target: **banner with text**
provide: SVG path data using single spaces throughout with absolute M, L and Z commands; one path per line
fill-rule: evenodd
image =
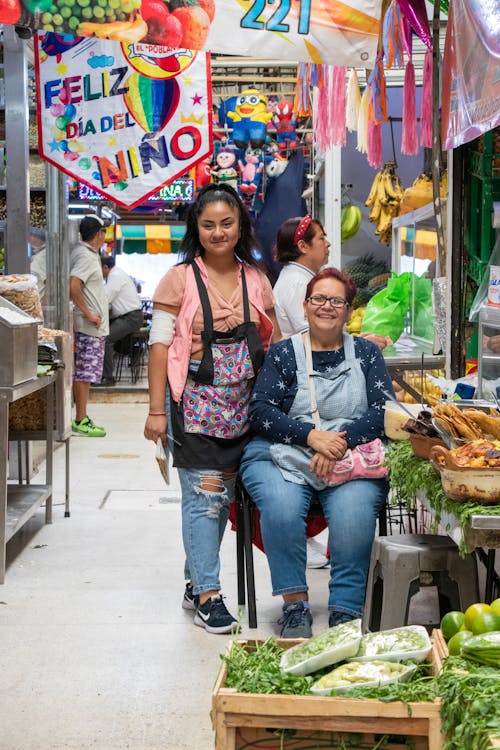
M 143 42 L 147 44 L 209 51 L 216 53 L 284 60 L 332 64 L 340 66 L 354 66 L 371 67 L 375 61 L 383 0 L 351 0 L 347 3 L 336 0 L 98 0 L 9 0 L 0 4 L 0 23 L 23 25 L 56 33 L 103 38 L 123 42 Z
M 162 186 L 185 174 L 195 165 L 212 154 L 212 110 L 209 55 L 184 49 L 153 48 L 141 42 L 124 44 L 95 38 L 73 37 L 62 38 L 55 33 L 38 33 L 36 42 L 37 109 L 40 153 L 42 157 L 78 181 L 98 191 L 117 204 L 129 208 L 137 206 Z

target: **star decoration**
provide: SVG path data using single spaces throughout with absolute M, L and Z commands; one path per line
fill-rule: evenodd
M 195 94 L 195 95 L 191 97 L 193 104 L 201 104 L 202 102 L 202 96 L 198 95 L 200 94 Z
M 68 67 L 64 62 L 63 64 L 62 62 L 58 64 L 56 68 L 58 74 L 63 75 L 67 72 Z
M 48 144 L 50 148 L 51 152 L 57 151 L 60 150 L 60 144 L 54 139 Z
M 110 147 L 115 146 L 117 142 L 115 137 L 114 136 L 110 136 L 108 140 L 108 144 Z
M 193 81 L 191 76 L 188 75 L 184 77 L 183 82 L 184 85 L 192 86 L 193 85 Z

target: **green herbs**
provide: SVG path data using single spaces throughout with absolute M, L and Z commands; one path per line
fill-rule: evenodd
M 282 671 L 280 667 L 280 662 L 284 649 L 277 644 L 274 639 L 270 638 L 261 643 L 255 641 L 255 647 L 249 649 L 248 645 L 244 645 L 234 642 L 229 653 L 222 657 L 227 669 L 226 687 L 235 688 L 238 692 L 252 693 L 305 695 L 310 693 L 310 687 L 313 681 L 311 677 L 296 676 Z
M 443 750 L 462 750 L 469 748 L 476 750 L 485 750 L 490 747 L 491 737 L 500 737 L 500 673 L 498 669 L 473 665 L 460 657 L 448 657 L 444 662 L 443 671 L 437 679 L 442 705 L 441 710 L 442 728 L 446 738 L 442 746 Z
M 441 478 L 429 461 L 415 456 L 409 440 L 392 441 L 386 449 L 386 462 L 390 468 L 389 479 L 391 489 L 397 501 L 404 502 L 409 509 L 414 509 L 417 498 L 423 494 L 434 514 L 433 524 L 437 528 L 443 512 L 451 514 L 457 519 L 462 529 L 467 526 L 471 515 L 500 515 L 500 504 L 484 506 L 472 501 L 458 502 L 451 499 L 446 495 L 442 487 Z M 462 555 L 466 553 L 463 541 L 459 548 Z

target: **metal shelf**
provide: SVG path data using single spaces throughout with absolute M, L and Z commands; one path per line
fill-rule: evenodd
M 50 499 L 52 495 L 52 487 L 48 485 L 8 485 L 7 490 L 7 509 L 5 525 L 5 541 L 8 542 L 12 537 L 46 501 Z

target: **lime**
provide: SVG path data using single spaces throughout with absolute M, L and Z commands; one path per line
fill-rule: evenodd
M 500 598 L 499 598 L 495 600 L 489 605 L 490 607 L 490 611 L 497 615 L 500 615 Z
M 473 636 L 473 632 L 466 630 L 461 630 L 451 637 L 447 644 L 449 653 L 452 656 L 460 656 L 461 647 L 469 638 Z
M 441 621 L 440 626 L 444 639 L 447 641 L 459 631 L 464 624 L 465 615 L 460 611 L 450 611 L 444 615 Z
M 500 615 L 495 614 L 490 611 L 477 615 L 472 623 L 471 630 L 476 635 L 494 631 L 500 631 Z
M 472 626 L 474 621 L 477 616 L 486 612 L 490 612 L 490 606 L 485 603 L 476 603 L 471 605 L 466 609 L 464 623 L 467 629 L 473 630 Z

